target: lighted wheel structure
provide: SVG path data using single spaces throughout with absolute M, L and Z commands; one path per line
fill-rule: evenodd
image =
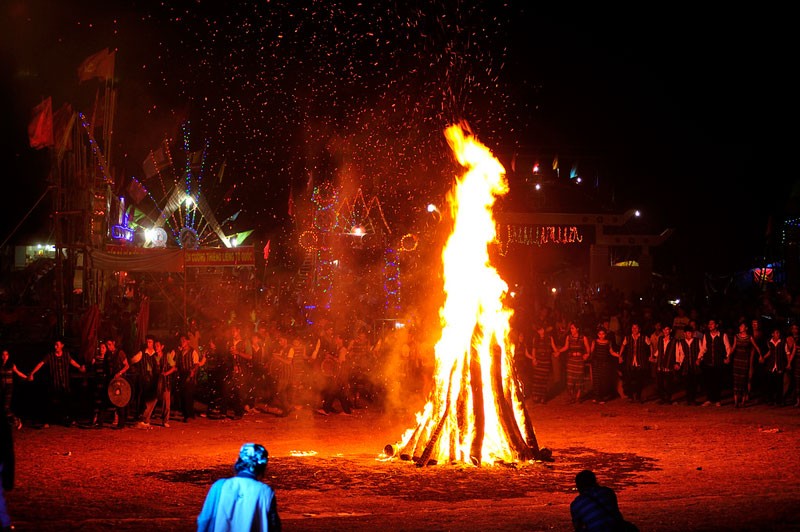
M 410 233 L 405 235 L 400 239 L 399 246 L 399 250 L 402 252 L 411 252 L 416 250 L 418 246 L 419 242 L 418 236 Z
M 300 245 L 306 252 L 310 252 L 314 251 L 318 249 L 318 236 L 316 232 L 311 230 L 306 230 L 300 235 L 299 240 Z

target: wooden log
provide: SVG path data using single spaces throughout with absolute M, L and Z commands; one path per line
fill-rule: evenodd
M 472 463 L 477 465 L 481 463 L 483 442 L 485 435 L 485 419 L 483 391 L 483 385 L 480 361 L 476 351 L 473 347 L 469 362 L 469 369 L 474 419 L 474 435 L 470 450 L 470 459 Z
M 445 404 L 436 427 L 426 445 L 424 450 L 416 464 L 419 467 L 423 467 L 427 465 L 436 446 L 447 418 L 451 404 L 451 394 L 453 375 L 456 368 L 455 363 L 451 369 Z
M 523 438 L 514 416 L 513 407 L 506 398 L 502 380 L 502 350 L 500 346 L 496 344 L 492 346 L 491 366 L 490 373 L 492 381 L 492 388 L 495 401 L 495 405 L 501 426 L 505 433 L 513 450 L 521 460 L 529 460 L 534 458 L 534 452 L 528 446 Z

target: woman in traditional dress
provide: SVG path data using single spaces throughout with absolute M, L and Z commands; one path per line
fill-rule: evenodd
M 750 384 L 752 378 L 753 368 L 754 353 L 757 353 L 759 358 L 763 357 L 761 351 L 753 337 L 748 330 L 747 322 L 739 322 L 738 331 L 734 339 L 734 344 L 729 357 L 732 357 L 733 377 L 733 384 L 734 408 L 743 407 L 748 399 Z
M 542 323 L 534 327 L 535 333 L 531 345 L 529 357 L 531 360 L 533 370 L 532 375 L 531 396 L 534 403 L 539 403 L 543 404 L 547 401 L 552 374 L 553 362 L 553 355 L 558 351 L 551 335 L 547 334 L 545 327 Z
M 585 361 L 589 359 L 590 347 L 588 338 L 580 332 L 578 325 L 573 322 L 568 327 L 569 333 L 566 338 L 563 347 L 558 349 L 558 353 L 567 352 L 567 390 L 570 404 L 580 401 L 583 394 L 585 365 Z
M 614 380 L 619 359 L 619 354 L 615 349 L 613 343 L 607 338 L 607 329 L 603 327 L 598 328 L 596 337 L 592 342 L 590 352 L 590 358 L 592 365 L 593 387 L 594 397 L 593 402 L 598 402 L 602 404 L 613 398 L 615 386 Z

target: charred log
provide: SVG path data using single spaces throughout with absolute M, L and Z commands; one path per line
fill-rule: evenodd
M 502 350 L 500 346 L 495 344 L 492 350 L 490 373 L 492 381 L 492 389 L 499 420 L 502 427 L 509 440 L 514 452 L 518 455 L 520 459 L 527 460 L 535 458 L 535 451 L 529 447 L 523 438 L 514 416 L 513 408 L 506 396 L 502 379 Z

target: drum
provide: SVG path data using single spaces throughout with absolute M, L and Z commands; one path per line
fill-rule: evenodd
M 112 379 L 108 387 L 108 395 L 111 403 L 117 407 L 125 407 L 129 402 L 131 398 L 131 387 L 127 380 L 121 377 L 117 377 Z

